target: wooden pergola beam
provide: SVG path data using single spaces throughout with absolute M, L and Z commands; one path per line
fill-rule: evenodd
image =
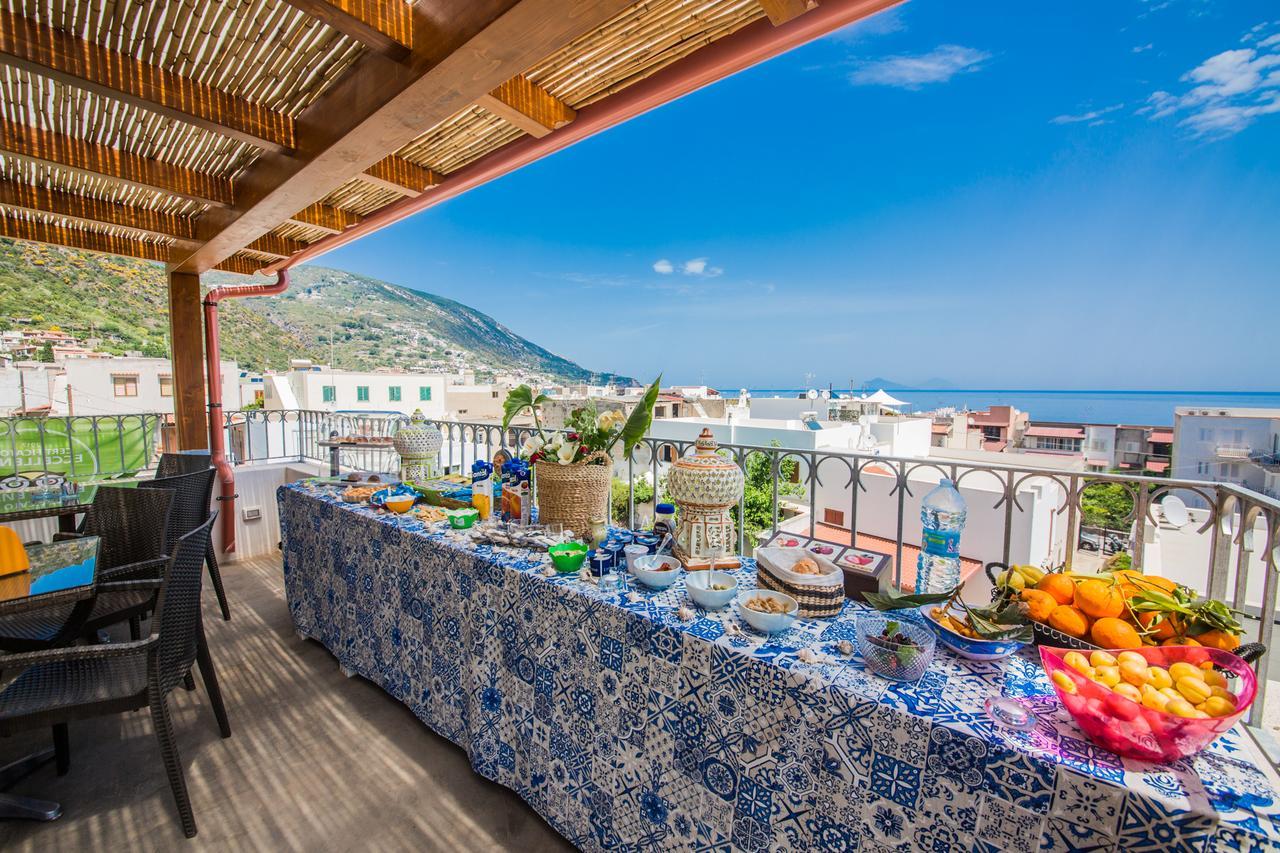
M 416 196 L 439 184 L 442 179 L 440 175 L 433 170 L 423 167 L 403 158 L 393 155 L 377 162 L 364 171 L 359 178 L 366 182 L 408 196 Z
M 179 450 L 207 449 L 209 436 L 207 425 L 201 287 L 198 274 L 170 272 L 168 284 L 171 363 L 174 395 L 175 420 Z
M 522 75 L 517 75 L 477 100 L 477 105 L 498 116 L 535 137 L 542 137 L 574 120 L 576 113 L 571 107 Z
M 306 248 L 307 244 L 301 241 L 288 238 L 272 233 L 268 233 L 247 245 L 245 249 L 281 259 L 286 259 Z
M 359 223 L 363 218 L 358 214 L 328 205 L 317 202 L 290 216 L 286 221 L 293 224 L 310 227 L 332 234 L 340 234 L 346 229 Z
M 265 266 L 261 260 L 241 253 L 237 253 L 216 264 L 214 269 L 222 271 L 237 273 L 245 275 L 253 275 Z
M 296 121 L 297 149 L 289 156 L 266 152 L 236 180 L 236 206 L 227 210 L 210 210 L 200 218 L 200 230 L 207 242 L 193 251 L 179 253 L 178 269 L 203 272 L 324 197 L 415 138 L 574 39 L 601 26 L 631 5 L 635 0 L 481 0 L 457 5 L 423 1 L 413 6 L 415 48 L 408 63 L 392 63 L 378 53 L 364 53 L 343 76 L 302 113 Z
M 128 236 L 113 235 L 77 227 L 71 228 L 33 219 L 19 218 L 12 216 L 0 216 L 0 236 L 85 250 L 92 252 L 126 256 L 155 261 L 166 262 L 171 261 L 171 248 L 166 244 Z
M 189 242 L 196 239 L 194 219 L 71 193 L 0 179 L 0 206 L 28 212 L 50 214 L 89 225 L 108 225 L 126 229 L 153 238 L 157 237 Z
M 270 150 L 278 151 L 294 147 L 293 118 L 166 70 L 8 11 L 0 11 L 0 61 L 37 74 Z
M 774 26 L 778 26 L 786 23 L 818 6 L 817 0 L 757 0 Z
M 128 153 L 119 149 L 93 143 L 9 121 L 0 121 L 0 152 L 37 163 L 61 168 L 92 177 L 104 177 L 119 183 L 151 191 L 158 191 L 200 203 L 222 207 L 232 205 L 233 198 L 231 182 L 208 174 Z
M 412 6 L 404 0 L 285 0 L 285 2 L 397 63 L 408 58 L 413 45 L 414 29 Z

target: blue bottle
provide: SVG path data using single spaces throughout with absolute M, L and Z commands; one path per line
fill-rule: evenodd
M 967 516 L 966 502 L 950 479 L 943 479 L 937 487 L 926 495 L 922 503 L 921 516 L 922 523 L 921 550 L 918 560 L 915 590 L 916 594 L 947 592 L 960 582 L 960 540 Z

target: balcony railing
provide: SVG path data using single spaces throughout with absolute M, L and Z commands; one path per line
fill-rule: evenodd
M 1239 445 L 1220 445 L 1215 448 L 1215 454 L 1217 458 L 1237 460 L 1248 460 L 1252 449 L 1247 446 Z
M 964 551 L 981 561 L 1024 561 L 1030 552 L 1044 553 L 1048 568 L 1075 562 L 1090 486 L 1114 483 L 1127 494 L 1133 507 L 1124 520 L 1135 566 L 1154 564 L 1158 547 L 1163 572 L 1260 619 L 1257 640 L 1272 644 L 1280 563 L 1280 501 L 1236 484 L 1037 468 L 1032 457 L 1010 455 L 1012 465 L 931 458 L 897 457 L 842 451 L 724 444 L 720 450 L 743 467 L 766 471 L 765 535 L 785 528 L 819 538 L 832 532 L 819 511 L 830 510 L 840 515 L 840 538 L 857 545 L 860 533 L 877 537 L 894 559 L 894 581 L 902 581 L 904 558 L 919 534 L 919 501 L 941 476 L 950 478 L 966 493 L 970 509 Z M 228 454 L 235 464 L 301 461 L 329 465 L 332 450 L 321 443 L 335 436 L 391 436 L 407 418 L 309 411 L 247 410 L 225 414 Z M 442 463 L 454 471 L 467 471 L 475 459 L 490 459 L 499 448 L 514 449 L 533 431 L 525 426 L 504 431 L 498 424 L 434 420 L 443 435 Z M 615 474 L 626 483 L 626 503 L 614 520 L 634 526 L 640 510 L 635 491 L 642 480 L 660 494 L 669 459 L 689 454 L 694 441 L 647 437 L 630 458 L 615 460 Z M 62 419 L 0 419 L 0 441 L 21 434 L 28 447 L 50 446 L 67 431 Z M 161 415 L 136 415 L 84 420 L 89 437 L 136 423 L 142 445 L 154 453 Z M 341 448 L 337 459 L 340 468 L 384 471 L 396 467 L 396 455 L 381 449 Z M 1161 525 L 1157 504 L 1173 493 L 1194 507 L 1191 523 L 1180 530 Z M 102 440 L 92 446 L 105 453 L 94 465 L 75 468 L 74 475 L 130 466 L 113 462 L 130 457 Z M 1195 547 L 1171 553 L 1174 535 L 1195 537 Z M 750 551 L 746 530 L 738 524 L 739 551 Z M 782 473 L 793 469 L 793 479 L 784 481 Z

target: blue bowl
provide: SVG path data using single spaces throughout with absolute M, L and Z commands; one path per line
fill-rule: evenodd
M 935 634 L 940 642 L 951 651 L 964 658 L 977 661 L 989 661 L 1001 659 L 1013 654 L 1024 647 L 1025 643 L 1007 640 L 985 640 L 966 637 L 940 624 L 930 615 L 930 611 L 940 605 L 934 604 L 920 606 L 919 610 L 924 622 Z

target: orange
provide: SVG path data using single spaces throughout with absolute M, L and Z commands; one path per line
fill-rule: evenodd
M 1148 630 L 1148 636 L 1158 642 L 1162 642 L 1177 637 L 1182 631 L 1183 626 L 1180 618 L 1173 614 L 1163 614 L 1156 612 L 1145 612 L 1137 614 L 1137 621 L 1143 628 Z
M 1120 584 L 1122 593 L 1126 599 L 1138 592 L 1144 590 L 1157 590 L 1171 593 L 1177 588 L 1178 584 L 1170 579 L 1158 576 L 1144 574 L 1135 570 L 1130 569 L 1113 572 L 1114 576 L 1122 580 Z
M 1075 593 L 1075 584 L 1067 575 L 1060 573 L 1051 573 L 1044 576 L 1036 585 L 1036 589 L 1051 594 L 1059 605 L 1068 605 L 1073 602 Z
M 1035 621 L 1043 623 L 1047 621 L 1051 613 L 1060 604 L 1050 593 L 1037 589 L 1027 589 L 1022 591 L 1021 596 L 1022 600 L 1028 604 L 1029 608 L 1028 616 Z
M 1088 617 L 1076 607 L 1068 604 L 1061 604 L 1052 611 L 1049 617 L 1048 623 L 1051 627 L 1077 638 L 1083 638 L 1088 634 L 1090 625 Z
M 1098 619 L 1093 625 L 1090 632 L 1090 637 L 1094 643 L 1106 649 L 1127 649 L 1139 647 L 1141 643 L 1141 638 L 1133 626 L 1121 619 L 1113 616 L 1109 616 Z
M 1120 589 L 1116 584 L 1096 579 L 1085 579 L 1076 584 L 1074 601 L 1075 605 L 1087 615 L 1094 618 L 1117 617 L 1125 612 L 1125 601 Z
M 1224 631 L 1215 629 L 1197 635 L 1196 639 L 1200 645 L 1215 648 L 1226 651 L 1234 651 L 1240 644 L 1240 636 Z

